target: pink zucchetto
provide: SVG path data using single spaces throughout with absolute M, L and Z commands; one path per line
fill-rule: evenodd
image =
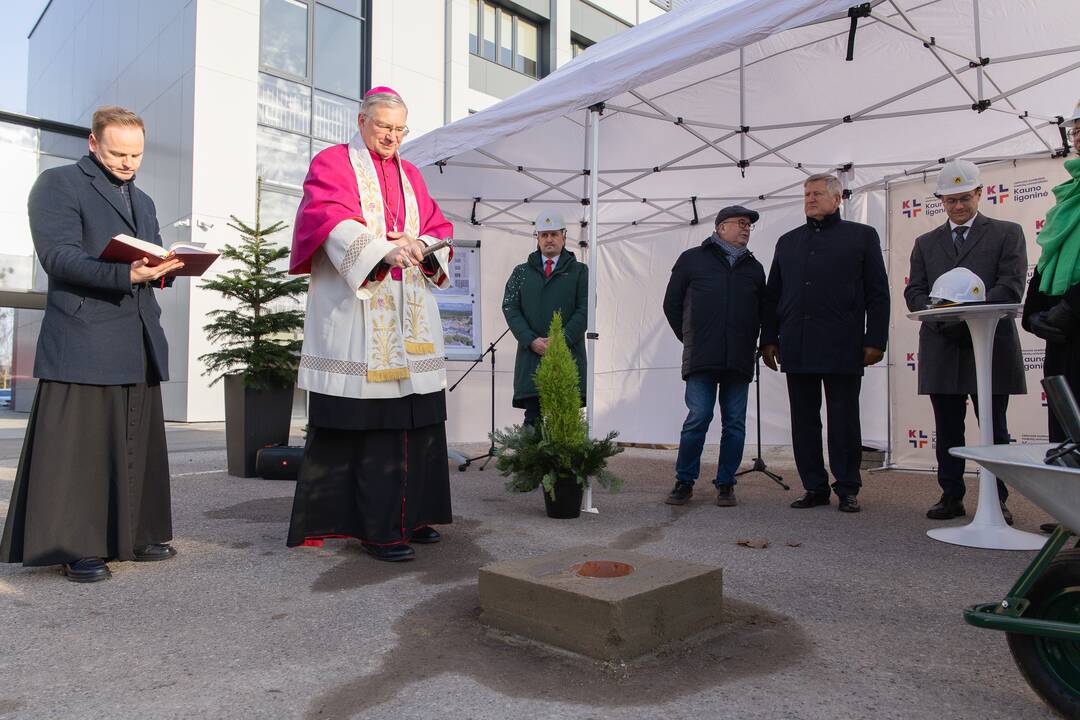
M 365 98 L 371 95 L 376 94 L 390 94 L 399 97 L 401 95 L 391 88 L 386 86 L 378 86 L 372 88 L 364 94 Z

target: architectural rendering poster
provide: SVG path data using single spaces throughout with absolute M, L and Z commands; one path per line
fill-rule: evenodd
M 891 424 L 891 460 L 894 465 L 905 468 L 936 469 L 934 421 L 929 396 L 917 396 L 918 341 L 919 323 L 908 318 L 902 294 L 908 279 L 911 253 L 916 237 L 948 221 L 943 206 L 933 194 L 937 173 L 929 173 L 924 180 L 893 185 L 889 193 L 889 269 L 892 303 L 892 325 L 890 335 L 890 390 L 893 413 Z M 1032 274 L 1040 252 L 1036 239 L 1047 212 L 1054 205 L 1051 188 L 1067 179 L 1061 159 L 1037 159 L 986 165 L 980 167 L 984 190 L 979 212 L 996 219 L 1015 222 L 1021 225 L 1027 241 L 1028 280 Z M 1046 399 L 1040 384 L 1045 342 L 1021 329 L 1019 318 L 1000 322 L 1015 322 L 1018 329 L 1026 374 L 1027 395 L 1010 397 L 1008 409 L 1008 428 L 1015 443 L 1048 443 Z M 966 428 L 968 445 L 980 445 L 976 415 L 969 402 Z
M 451 286 L 444 290 L 437 290 L 436 294 L 442 322 L 446 357 L 451 360 L 473 360 L 479 356 L 481 351 L 480 294 L 479 280 L 480 276 L 480 256 L 478 243 L 466 241 L 455 241 L 453 260 L 450 267 Z

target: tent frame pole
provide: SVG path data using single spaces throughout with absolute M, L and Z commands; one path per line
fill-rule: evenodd
M 596 341 L 598 334 L 596 330 L 596 294 L 599 247 L 597 243 L 599 187 L 599 136 L 602 105 L 589 108 L 587 128 L 588 170 L 588 222 L 587 226 L 588 242 L 587 252 L 589 271 L 588 282 L 587 341 L 586 416 L 587 432 L 592 436 L 594 428 Z M 598 509 L 593 505 L 592 492 L 592 483 L 590 480 L 583 502 L 582 511 L 590 513 L 599 513 Z

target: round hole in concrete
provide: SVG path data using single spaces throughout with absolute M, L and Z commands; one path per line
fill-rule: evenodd
M 583 577 L 600 578 L 613 578 L 626 576 L 634 572 L 634 567 L 629 564 L 615 561 L 601 560 L 595 560 L 593 561 L 587 561 L 577 566 L 576 574 Z

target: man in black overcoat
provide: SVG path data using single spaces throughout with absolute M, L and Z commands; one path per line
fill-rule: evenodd
M 935 281 L 947 271 L 961 267 L 973 271 L 984 283 L 988 303 L 1018 303 L 1022 298 L 1027 272 L 1026 242 L 1019 224 L 992 219 L 979 212 L 982 185 L 978 168 L 970 161 L 954 160 L 944 164 L 937 181 L 936 196 L 942 200 L 948 221 L 916 239 L 911 255 L 909 281 L 903 294 L 909 311 L 926 310 Z M 926 512 L 929 519 L 949 519 L 965 515 L 964 459 L 952 456 L 948 449 L 965 445 L 965 420 L 969 396 L 978 413 L 974 351 L 966 322 L 921 322 L 919 337 L 918 372 L 918 394 L 929 395 L 935 417 L 937 473 L 943 496 Z M 1017 330 L 1013 318 L 1002 318 L 997 325 L 993 344 L 992 379 L 992 415 L 994 444 L 1009 444 L 1006 416 L 1009 396 L 1026 393 L 1025 373 Z M 1005 520 L 1012 525 L 1012 516 L 1004 505 L 1008 494 L 1005 484 L 997 480 L 998 494 Z
M 111 238 L 121 233 L 161 245 L 155 205 L 133 182 L 143 156 L 145 130 L 141 118 L 124 108 L 108 106 L 94 112 L 88 154 L 72 165 L 45 170 L 34 184 L 28 202 L 30 227 L 37 256 L 48 277 L 47 301 L 36 350 L 34 374 L 39 380 L 0 545 L 0 561 L 35 566 L 60 565 L 69 581 L 95 582 L 111 576 L 106 560 L 162 561 L 173 556 L 168 462 L 159 382 L 168 379 L 167 345 L 153 288 L 165 286 L 165 275 L 183 266 L 175 259 L 150 268 L 144 258 L 128 265 L 97 259 Z
M 829 462 L 841 512 L 859 512 L 857 496 L 860 488 L 861 436 L 859 397 L 864 367 L 880 362 L 886 349 L 889 319 L 888 283 L 878 235 L 873 227 L 840 219 L 842 185 L 834 175 L 813 175 L 804 182 L 804 206 L 807 223 L 779 237 L 767 283 L 768 292 L 777 309 L 774 321 L 766 317 L 762 332 L 762 358 L 772 371 L 780 365 L 787 378 L 794 459 L 806 492 L 790 506 L 799 509 L 830 504 L 830 490 L 822 452 L 821 399 L 823 386 L 827 405 Z

